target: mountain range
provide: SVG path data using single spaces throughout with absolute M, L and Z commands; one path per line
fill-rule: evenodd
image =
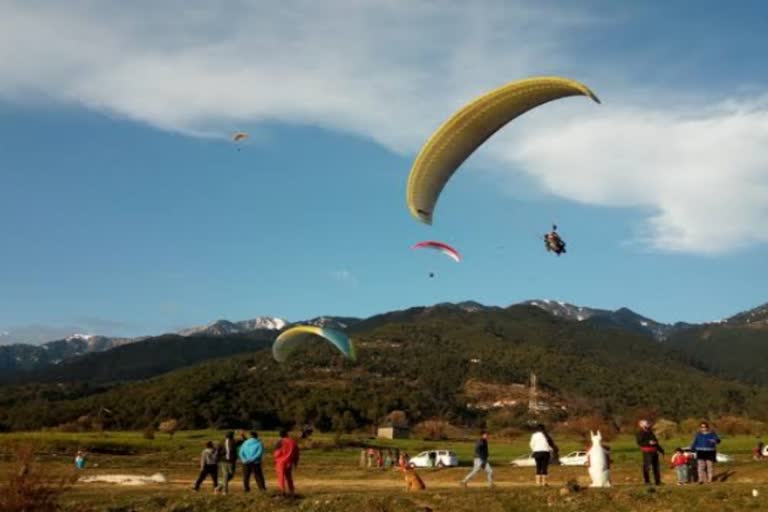
M 627 419 L 650 409 L 676 420 L 705 415 L 741 415 L 768 421 L 768 374 L 762 369 L 768 357 L 768 329 L 763 329 L 762 307 L 721 322 L 669 330 L 661 343 L 647 318 L 620 310 L 609 312 L 540 300 L 504 308 L 469 302 L 439 304 L 383 313 L 362 320 L 328 316 L 312 320 L 317 324 L 344 326 L 357 346 L 358 360 L 348 362 L 322 340 L 301 345 L 283 365 L 275 362 L 269 349 L 280 329 L 218 334 L 221 325 L 189 335 L 168 334 L 78 356 L 17 374 L 0 388 L 0 429 L 30 429 L 60 425 L 105 409 L 113 411 L 108 428 L 144 428 L 169 417 L 178 418 L 186 428 L 253 426 L 260 429 L 310 420 L 323 430 L 342 430 L 372 424 L 393 409 L 405 410 L 414 422 L 437 417 L 465 425 L 487 424 L 495 428 L 523 428 L 530 419 L 526 397 L 530 372 L 537 374 L 546 422 L 563 422 L 586 415 Z M 264 328 L 270 322 L 255 322 Z
M 692 351 L 696 334 L 704 332 L 708 338 L 726 327 L 747 327 L 757 330 L 750 336 L 761 341 L 763 334 L 762 329 L 768 329 L 768 303 L 737 314 L 723 321 L 704 324 L 691 324 L 682 322 L 668 324 L 656 321 L 623 307 L 613 311 L 570 304 L 565 302 L 545 299 L 524 301 L 517 305 L 534 306 L 555 317 L 599 328 L 617 329 L 645 336 L 660 342 L 673 340 L 667 344 L 684 351 Z M 504 309 L 497 306 L 486 306 L 473 300 L 456 303 L 441 303 L 431 306 L 422 306 L 383 313 L 366 318 L 331 316 L 322 316 L 298 322 L 290 322 L 282 318 L 265 316 L 234 322 L 224 319 L 217 320 L 208 324 L 179 330 L 175 334 L 182 337 L 224 337 L 257 333 L 262 337 L 299 324 L 333 328 L 355 333 L 383 324 L 399 321 L 403 319 L 429 315 L 435 308 L 460 311 L 468 313 L 498 311 Z M 86 334 L 73 334 L 65 338 L 38 345 L 18 344 L 0 345 L 0 370 L 6 378 L 20 372 L 38 371 L 43 368 L 55 366 L 84 355 L 112 350 L 120 346 L 159 338 L 148 336 L 133 338 L 119 338 Z

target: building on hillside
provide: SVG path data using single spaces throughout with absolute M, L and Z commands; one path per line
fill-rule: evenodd
M 377 430 L 377 437 L 385 439 L 405 439 L 409 438 L 410 434 L 410 429 L 407 427 L 385 426 L 380 426 Z

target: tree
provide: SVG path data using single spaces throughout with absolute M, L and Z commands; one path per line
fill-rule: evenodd
M 159 424 L 158 430 L 165 433 L 169 434 L 169 437 L 173 437 L 173 436 L 178 429 L 179 424 L 178 420 L 174 419 L 169 419 L 164 421 Z

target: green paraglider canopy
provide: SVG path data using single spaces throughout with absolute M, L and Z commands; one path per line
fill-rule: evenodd
M 284 362 L 292 351 L 298 346 L 313 339 L 323 339 L 329 342 L 345 356 L 352 360 L 356 360 L 356 352 L 355 347 L 350 338 L 342 332 L 337 330 L 312 326 L 297 326 L 287 330 L 280 334 L 273 344 L 272 350 L 274 359 L 279 362 Z

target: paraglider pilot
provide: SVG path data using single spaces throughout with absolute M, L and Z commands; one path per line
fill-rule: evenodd
M 544 236 L 545 244 L 547 251 L 554 252 L 559 256 L 564 253 L 566 253 L 566 243 L 562 239 L 557 232 L 557 226 L 553 224 L 552 231 Z

